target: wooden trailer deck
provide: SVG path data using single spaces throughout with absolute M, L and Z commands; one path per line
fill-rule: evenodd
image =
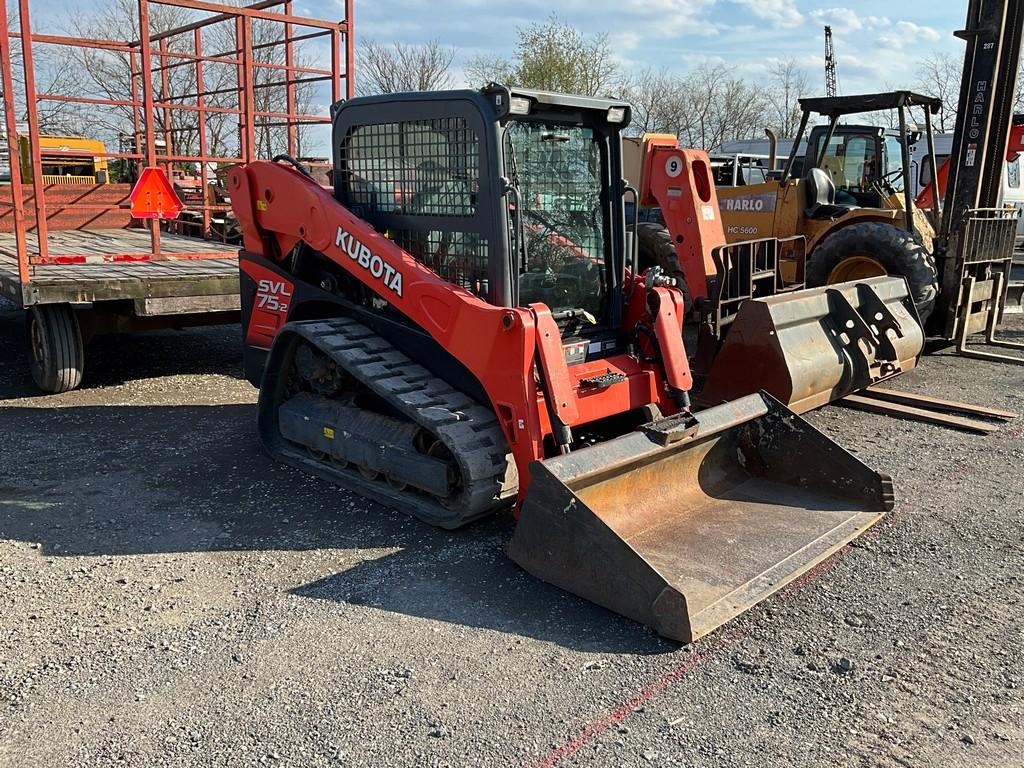
M 210 254 L 210 258 L 187 258 L 153 261 L 109 261 L 113 255 L 150 252 L 150 236 L 148 230 L 74 230 L 51 232 L 49 238 L 49 256 L 86 257 L 86 263 L 36 265 L 30 267 L 30 282 L 23 284 L 19 278 L 15 234 L 0 232 L 0 293 L 20 306 L 59 303 L 79 303 L 133 299 L 140 314 L 223 311 L 239 310 L 236 246 L 166 233 L 161 233 L 161 251 L 165 254 Z M 39 255 L 34 234 L 29 232 L 27 244 L 30 255 Z

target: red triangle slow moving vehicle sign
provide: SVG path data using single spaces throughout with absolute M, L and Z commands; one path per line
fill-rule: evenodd
M 133 218 L 146 219 L 175 219 L 184 207 L 163 169 L 158 167 L 148 167 L 143 170 L 130 195 L 130 213 Z

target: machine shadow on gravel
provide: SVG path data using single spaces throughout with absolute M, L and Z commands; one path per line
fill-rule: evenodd
M 134 380 L 171 375 L 201 375 L 220 374 L 239 379 L 243 378 L 240 344 L 240 327 L 236 325 L 205 327 L 98 336 L 88 343 L 89 359 L 81 389 L 115 386 Z M 5 360 L 5 369 L 0 377 L 0 398 L 38 397 L 44 394 L 33 383 L 29 373 L 26 325 L 23 313 L 0 306 L 0 359 Z
M 337 561 L 343 570 L 292 590 L 296 596 L 366 606 L 402 614 L 531 637 L 578 650 L 648 654 L 674 651 L 678 645 L 657 638 L 650 630 L 529 576 L 505 556 L 503 548 L 514 527 L 509 515 L 488 519 L 453 533 L 439 530 L 278 464 L 263 452 L 255 431 L 255 405 L 239 404 L 215 406 L 94 406 L 51 408 L 0 407 L 0 431 L 20 438 L 0 444 L 0 538 L 37 544 L 42 557 L 96 557 L 229 551 L 338 552 Z
M 657 637 L 650 629 L 532 577 L 521 570 L 503 553 L 503 544 L 512 534 L 511 520 L 476 523 L 461 533 L 445 534 L 434 530 L 428 538 L 442 540 L 409 547 L 380 559 L 365 561 L 350 569 L 292 590 L 292 594 L 304 597 L 360 605 L 401 614 L 533 638 L 578 651 L 612 653 L 651 654 L 677 651 L 679 644 Z M 382 509 L 381 516 L 394 515 L 390 510 Z

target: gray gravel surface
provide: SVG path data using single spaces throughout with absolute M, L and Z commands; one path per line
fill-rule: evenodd
M 27 378 L 19 314 L 0 311 L 0 678 L 0 766 L 427 766 L 512 765 L 679 766 L 1024 766 L 1024 510 L 1024 422 L 986 438 L 830 407 L 810 420 L 896 480 L 897 510 L 850 548 L 798 583 L 693 646 L 679 649 L 644 628 L 531 579 L 502 555 L 513 524 L 507 516 L 454 533 L 439 532 L 271 462 L 256 444 L 253 389 L 241 379 L 238 330 L 225 328 L 97 340 L 92 346 L 83 390 L 60 396 L 37 397 Z M 900 387 L 1024 411 L 1024 368 L 974 362 L 942 354 L 899 382 Z M 1024 338 L 1024 318 L 1014 317 L 1015 337 Z

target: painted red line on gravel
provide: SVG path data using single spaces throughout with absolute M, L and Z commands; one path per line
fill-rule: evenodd
M 576 753 L 609 727 L 622 721 L 655 695 L 671 685 L 687 673 L 707 660 L 716 651 L 749 631 L 747 627 L 741 627 L 718 639 L 701 653 L 692 656 L 656 681 L 624 702 L 604 718 L 589 725 L 577 734 L 574 738 L 550 752 L 544 759 L 534 764 L 536 768 L 551 768 Z
M 585 727 L 575 737 L 553 750 L 539 762 L 533 764 L 533 768 L 552 768 L 578 752 L 595 738 L 610 727 L 623 721 L 653 697 L 675 683 L 689 672 L 706 661 L 716 652 L 746 635 L 754 625 L 750 623 L 726 632 L 710 641 L 699 653 L 694 655 L 630 698 L 624 701 L 604 718 Z M 835 555 L 810 569 L 778 592 L 775 597 L 785 603 L 793 592 L 831 567 L 840 553 Z

